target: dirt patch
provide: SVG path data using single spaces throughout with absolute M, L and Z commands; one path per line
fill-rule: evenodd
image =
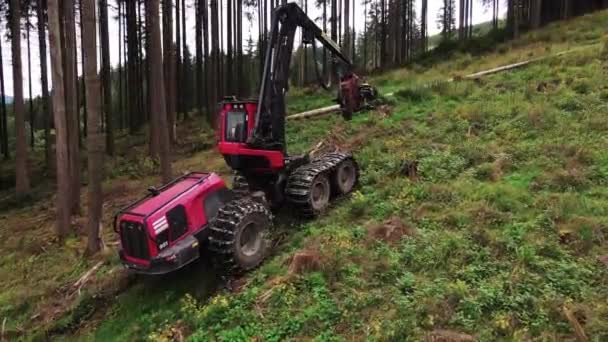
M 478 340 L 471 335 L 454 331 L 449 330 L 437 329 L 428 334 L 425 341 L 430 342 L 474 342 Z
M 598 261 L 604 265 L 604 266 L 608 267 L 608 255 L 598 256 Z
M 394 244 L 398 242 L 405 236 L 416 236 L 416 232 L 415 229 L 403 222 L 399 217 L 394 216 L 379 224 L 372 225 L 368 227 L 368 236 L 370 240 L 381 241 L 386 242 L 390 244 Z
M 605 240 L 601 224 L 589 217 L 575 217 L 571 219 L 557 224 L 557 229 L 561 243 L 567 245 L 575 251 L 575 252 L 585 254 L 592 248 L 594 244 L 601 244 Z
M 380 118 L 386 118 L 391 116 L 392 114 L 392 109 L 390 106 L 386 105 L 380 105 L 375 111 Z
M 305 273 L 317 271 L 322 269 L 323 261 L 321 256 L 318 251 L 310 250 L 305 250 L 307 251 L 302 251 L 295 254 L 294 255 L 289 262 L 289 266 L 288 273 L 292 275 Z

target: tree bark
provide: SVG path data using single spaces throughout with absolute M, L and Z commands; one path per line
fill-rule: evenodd
M 33 103 L 32 84 L 32 74 L 31 51 L 30 30 L 29 11 L 29 7 L 26 7 L 26 33 L 27 51 L 28 73 L 29 114 L 30 136 L 30 146 L 33 151 L 35 142 L 35 115 Z
M 84 73 L 80 79 L 81 83 L 77 83 L 77 87 L 78 94 L 77 98 L 78 118 L 78 123 L 77 125 L 80 133 L 80 109 L 82 106 L 82 111 L 83 133 L 81 136 L 79 133 L 79 146 L 82 146 L 82 137 L 83 135 L 86 139 L 87 133 L 88 120 L 87 115 L 87 101 L 85 88 L 85 84 Z M 82 36 L 83 27 L 82 0 L 79 0 L 79 5 L 80 23 L 79 28 Z M 81 65 L 84 65 L 84 50 L 81 43 L 80 47 L 81 59 Z M 76 41 L 74 44 L 76 51 L 78 51 L 78 47 Z M 78 82 L 78 75 L 76 69 L 75 73 Z
M 126 19 L 127 43 L 127 52 L 128 56 L 127 61 L 127 82 L 128 94 L 127 98 L 128 104 L 128 109 L 130 133 L 134 134 L 140 129 L 143 122 L 142 115 L 140 111 L 139 98 L 139 89 L 141 86 L 141 77 L 139 67 L 139 43 L 137 17 L 136 4 L 135 0 L 130 0 L 125 3 Z
M 176 0 L 175 12 L 176 28 L 176 39 L 175 62 L 175 67 L 174 65 L 176 83 L 176 87 L 182 84 L 181 66 L 182 62 L 181 31 L 181 0 Z M 176 116 L 182 112 L 183 93 L 176 90 L 175 92 L 176 112 Z
M 162 59 L 161 38 L 159 18 L 159 0 L 149 0 L 146 7 L 150 36 L 150 41 L 148 55 L 150 62 L 150 72 L 149 76 L 150 80 L 151 115 L 151 119 L 156 121 L 156 134 L 158 134 L 160 156 L 161 172 L 162 178 L 165 183 L 171 181 L 171 165 L 169 153 L 169 136 L 167 124 L 167 118 L 164 85 L 164 80 Z
M 203 0 L 196 0 L 195 7 L 196 16 L 195 19 L 195 50 L 196 58 L 195 62 L 196 94 L 196 104 L 199 115 L 203 116 L 203 100 L 206 94 L 205 87 L 204 88 L 205 82 L 203 78 L 203 53 L 202 42 L 203 38 L 202 21 L 203 20 L 202 15 Z
M 513 26 L 513 36 L 516 40 L 519 36 L 519 32 L 520 18 L 521 13 L 520 8 L 520 0 L 513 0 L 514 4 Z
M 7 113 L 6 98 L 4 80 L 4 68 L 3 63 L 0 63 L 0 87 L 1 97 L 0 99 L 1 105 L 0 130 L 1 141 L 0 142 L 0 149 L 4 155 L 4 159 L 8 160 L 10 156 L 10 152 L 8 148 L 8 132 Z M 0 39 L 0 61 L 2 61 L 2 47 L 1 43 L 2 39 Z
M 55 228 L 57 236 L 62 239 L 67 235 L 70 225 L 70 199 L 71 195 L 70 190 L 70 174 L 69 161 L 68 134 L 66 112 L 65 107 L 63 63 L 63 53 L 61 41 L 60 27 L 59 8 L 58 0 L 48 0 L 49 41 L 51 64 L 53 90 L 52 95 L 53 99 L 52 102 L 56 136 L 57 196 L 57 219 Z
M 45 158 L 45 164 L 47 169 L 51 169 L 52 161 L 52 153 L 50 131 L 52 116 L 48 90 L 48 77 L 47 54 L 46 34 L 45 25 L 47 21 L 45 13 L 45 0 L 37 0 L 37 18 L 40 58 L 41 84 L 42 101 L 44 121 Z
M 210 82 L 209 86 L 211 103 L 216 103 L 219 101 L 219 97 L 221 86 L 221 82 L 220 78 L 221 72 L 220 55 L 219 13 L 217 0 L 210 0 L 211 16 L 211 35 L 212 41 L 211 52 L 212 68 L 211 66 L 212 73 L 212 77 L 210 77 Z M 208 113 L 208 121 L 213 124 L 214 122 L 214 113 Z M 205 29 L 204 32 L 208 32 Z M 212 84 L 217 86 L 211 86 Z
M 350 0 L 345 0 L 344 3 L 344 17 L 346 18 L 344 22 L 344 40 L 343 49 L 346 53 L 347 55 L 351 50 L 351 46 L 350 31 L 349 27 L 350 11 Z
M 326 34 L 328 33 L 327 28 L 327 0 L 322 0 L 322 12 L 322 28 L 324 33 Z M 322 65 L 323 67 L 322 69 L 324 74 L 327 74 L 327 62 L 326 49 L 323 49 Z
M 227 39 L 226 62 L 226 81 L 225 94 L 229 95 L 233 94 L 233 56 L 233 46 L 232 15 L 232 5 L 233 0 L 227 0 L 226 22 L 227 34 Z
M 338 38 L 337 25 L 337 5 L 336 0 L 331 0 L 331 39 L 336 43 Z M 338 80 L 337 79 L 337 67 L 335 62 L 332 58 L 331 63 L 331 79 L 333 84 L 337 84 Z
M 122 130 L 126 126 L 124 117 L 125 115 L 123 108 L 123 68 L 124 70 L 123 61 L 123 46 L 124 42 L 123 31 L 122 5 L 121 1 L 117 0 L 118 12 L 118 30 L 119 34 L 118 45 L 119 54 L 118 67 L 118 113 L 120 118 L 119 122 L 119 126 Z
M 173 0 L 163 0 L 163 51 L 164 59 L 163 63 L 165 68 L 164 72 L 167 112 L 167 123 L 169 126 L 169 138 L 171 143 L 174 143 L 176 134 L 175 129 L 176 120 L 175 91 L 176 86 L 175 79 L 175 60 L 174 56 L 175 52 L 175 48 L 173 44 Z
M 65 73 L 64 77 L 65 89 L 65 111 L 67 119 L 70 174 L 70 209 L 72 213 L 76 214 L 80 212 L 80 170 L 79 141 L 80 135 L 78 123 L 77 92 L 76 59 L 75 32 L 75 8 L 73 0 L 63 0 L 64 35 L 65 39 L 63 43 L 65 51 L 64 59 Z
M 243 62 L 244 64 L 243 55 L 243 47 L 242 42 L 243 38 L 242 34 L 243 22 L 242 1 L 237 1 L 237 14 L 236 18 L 237 22 L 236 44 L 237 54 L 237 71 L 236 73 L 237 77 L 236 82 L 238 86 L 238 95 L 242 96 L 246 93 L 245 81 L 246 77 L 243 77 Z
M 87 138 L 88 160 L 88 217 L 87 228 L 88 236 L 87 251 L 90 255 L 95 253 L 103 247 L 100 230 L 102 215 L 102 187 L 103 171 L 104 137 L 101 121 L 101 105 L 99 97 L 101 90 L 99 75 L 97 73 L 97 43 L 95 9 L 95 0 L 83 0 L 81 11 L 83 25 L 82 38 L 82 48 L 84 53 L 83 68 L 86 96 L 88 100 L 88 133 Z
M 114 119 L 112 113 L 112 87 L 111 68 L 110 51 L 109 30 L 108 7 L 107 0 L 99 0 L 99 23 L 100 29 L 101 51 L 102 66 L 101 67 L 101 78 L 103 85 L 103 112 L 105 115 L 106 151 L 109 156 L 114 156 L 114 137 L 113 133 L 114 125 Z M 90 98 L 88 94 L 86 98 Z
M 30 190 L 30 186 L 27 168 L 27 145 L 25 127 L 23 89 L 23 82 L 21 56 L 21 38 L 20 21 L 21 5 L 19 0 L 11 0 L 10 4 L 11 8 L 11 16 L 10 21 L 13 71 L 14 100 L 13 105 L 15 116 L 16 154 L 16 192 L 17 198 L 22 198 L 28 195 Z
M 387 50 L 386 39 L 387 41 L 387 34 L 386 25 L 387 27 L 386 18 L 386 5 L 385 0 L 380 0 L 381 6 L 381 30 L 380 53 L 380 69 L 384 68 L 386 64 Z

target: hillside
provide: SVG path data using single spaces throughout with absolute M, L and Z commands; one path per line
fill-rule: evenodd
M 232 282 L 231 289 L 226 289 L 206 261 L 164 277 L 134 277 L 120 268 L 115 250 L 117 238 L 110 228 L 112 213 L 156 183 L 154 162 L 144 157 L 145 137 L 120 141 L 130 152 L 111 161 L 104 187 L 107 254 L 91 261 L 81 257 L 85 237 L 72 237 L 61 247 L 52 239 L 53 197 L 3 211 L 0 220 L 0 318 L 3 322 L 2 334 L 10 339 L 123 340 L 257 341 L 302 340 L 413 340 L 449 338 L 454 341 L 547 339 L 572 338 L 579 323 L 587 336 L 599 341 L 608 339 L 608 149 L 608 72 L 608 12 L 604 11 L 532 32 L 483 56 L 460 54 L 427 69 L 416 65 L 371 78 L 382 94 L 394 93 L 385 105 L 346 122 L 335 116 L 288 123 L 288 137 L 292 152 L 304 152 L 322 140 L 353 151 L 362 168 L 361 184 L 355 194 L 341 200 L 317 221 L 297 221 L 279 215 L 273 254 L 262 267 Z M 215 170 L 228 179 L 229 171 L 213 148 L 213 132 L 197 121 L 183 128 L 174 164 L 176 171 Z M 474 81 L 458 81 L 465 74 L 570 49 L 574 52 Z M 328 94 L 296 88 L 290 95 L 290 112 L 313 108 L 328 103 Z M 72 285 L 99 260 L 106 262 L 83 287 Z M 435 82 L 451 77 L 458 80 L 450 83 Z M 10 230 L 22 229 L 19 237 Z

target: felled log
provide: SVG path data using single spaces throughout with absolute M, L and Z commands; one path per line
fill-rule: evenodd
M 294 120 L 312 117 L 323 115 L 335 112 L 339 110 L 341 106 L 337 105 L 331 105 L 333 106 L 324 107 L 296 114 L 288 115 L 286 118 L 289 120 Z

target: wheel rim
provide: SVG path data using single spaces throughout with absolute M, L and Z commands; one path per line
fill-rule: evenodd
M 246 256 L 252 256 L 258 253 L 261 246 L 262 241 L 260 231 L 255 223 L 252 222 L 246 225 L 241 232 L 239 240 L 239 244 L 240 248 L 242 254 Z
M 311 195 L 312 205 L 314 209 L 319 210 L 323 209 L 328 203 L 330 194 L 329 183 L 326 177 L 321 175 L 314 180 L 311 191 Z
M 337 176 L 337 182 L 341 192 L 346 193 L 350 191 L 353 187 L 355 183 L 356 179 L 356 171 L 354 166 L 351 162 L 346 162 L 341 165 L 338 169 Z

